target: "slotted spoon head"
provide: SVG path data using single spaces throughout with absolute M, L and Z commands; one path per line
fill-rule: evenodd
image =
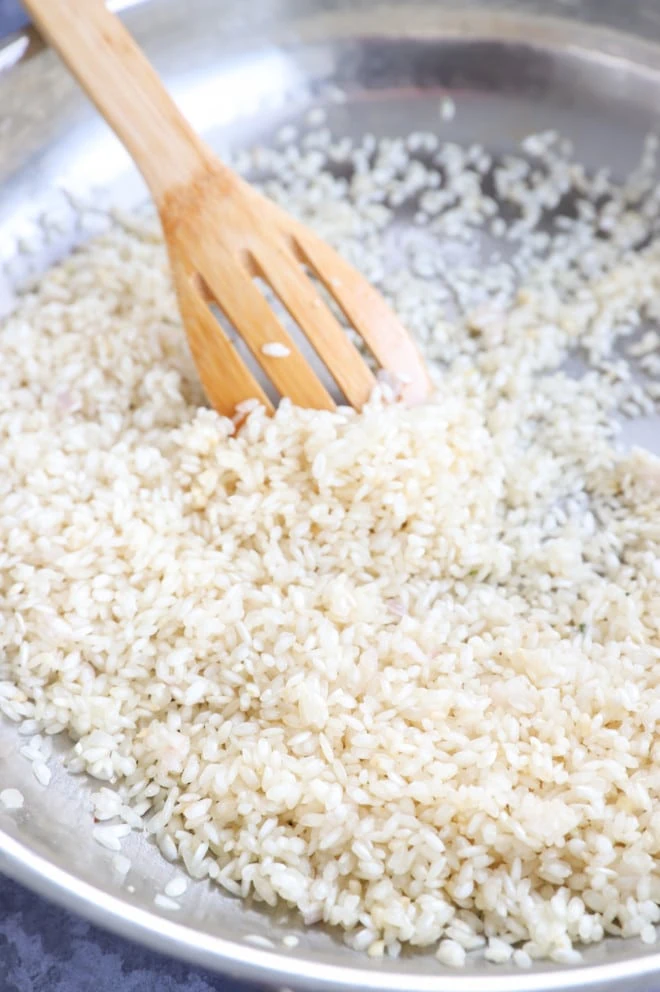
M 429 378 L 414 343 L 379 294 L 326 243 L 261 195 L 214 157 L 180 114 L 152 67 L 120 22 L 103 4 L 80 0 L 25 0 L 26 6 L 129 151 L 151 189 L 161 217 L 182 316 L 192 353 L 209 401 L 221 413 L 231 416 L 239 403 L 254 397 L 272 411 L 271 401 L 210 308 L 215 304 L 240 336 L 279 395 L 307 408 L 334 409 L 335 401 L 255 282 L 256 277 L 265 282 L 303 333 L 349 403 L 360 409 L 375 387 L 375 376 L 305 270 L 325 288 L 379 365 L 399 380 L 403 400 L 419 403 L 429 391 Z
M 219 163 L 211 163 L 206 178 L 192 189 L 179 189 L 162 202 L 160 210 L 185 327 L 200 377 L 212 406 L 230 416 L 238 403 L 254 397 L 272 410 L 272 404 L 209 307 L 214 302 L 240 336 L 278 393 L 307 408 L 334 409 L 335 401 L 257 285 L 255 276 L 267 284 L 312 346 L 348 402 L 359 409 L 366 402 L 376 383 L 375 375 L 305 270 L 311 273 L 334 300 L 380 366 L 401 382 L 401 397 L 411 403 L 422 401 L 429 389 L 428 375 L 416 346 L 382 298 L 364 278 L 310 230 L 286 214 Z

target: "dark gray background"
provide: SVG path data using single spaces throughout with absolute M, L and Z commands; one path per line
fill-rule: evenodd
M 45 901 L 10 880 L 0 876 L 0 992 L 185 992 L 255 992 L 255 990 L 209 973 L 163 957 L 105 932 Z M 27 20 L 15 0 L 0 0 L 0 38 L 21 27 Z
M 0 992 L 185 992 L 257 992 L 256 988 L 238 984 L 227 979 L 161 956 L 105 932 L 45 901 L 0 875 Z
M 16 0 L 0 0 L 0 38 L 23 25 L 27 19 Z

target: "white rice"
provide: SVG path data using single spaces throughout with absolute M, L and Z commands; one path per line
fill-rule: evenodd
M 261 935 L 255 934 L 249 934 L 244 937 L 245 942 L 264 949 L 272 949 L 276 946 L 271 940 Z
M 0 791 L 0 804 L 5 809 L 9 811 L 16 811 L 20 809 L 24 806 L 24 796 L 18 789 L 12 788 L 8 788 Z
M 164 891 L 166 896 L 174 899 L 178 898 L 184 894 L 188 887 L 188 881 L 182 876 L 177 876 L 169 881 L 166 885 Z
M 52 777 L 52 773 L 44 761 L 35 761 L 32 765 L 33 774 L 39 783 L 44 786 L 49 785 Z
M 306 115 L 306 124 L 314 128 L 318 127 L 326 121 L 327 113 L 323 107 L 315 107 L 310 109 Z
M 121 851 L 121 839 L 129 834 L 131 829 L 127 824 L 119 824 L 117 825 L 112 825 L 94 826 L 92 832 L 94 839 L 102 846 L 108 850 L 115 852 Z
M 436 954 L 437 959 L 446 966 L 455 968 L 464 966 L 466 962 L 466 953 L 463 947 L 458 943 L 450 939 L 444 939 L 440 941 Z
M 154 898 L 154 904 L 159 908 L 169 911 L 177 911 L 181 909 L 180 904 L 168 896 L 161 893 L 157 893 Z
M 455 101 L 450 97 L 444 97 L 440 104 L 440 116 L 443 121 L 452 121 L 456 114 L 456 108 Z
M 131 217 L 48 273 L 0 329 L 0 407 L 0 709 L 9 719 L 75 740 L 70 766 L 120 788 L 97 793 L 95 839 L 114 853 L 130 828 L 145 825 L 167 858 L 241 896 L 294 905 L 308 924 L 325 920 L 373 956 L 433 944 L 443 965 L 461 966 L 471 950 L 527 968 L 538 957 L 571 963 L 579 946 L 613 934 L 651 940 L 660 914 L 657 723 L 660 716 L 660 460 L 645 451 L 618 448 L 616 411 L 654 415 L 658 392 L 634 379 L 613 345 L 660 315 L 660 247 L 654 235 L 660 213 L 650 174 L 653 145 L 625 187 L 585 173 L 554 134 L 535 136 L 522 155 L 493 166 L 485 150 L 439 144 L 435 135 L 352 145 L 320 133 L 293 165 L 288 148 L 257 155 L 270 194 L 310 222 L 385 291 L 421 343 L 440 388 L 425 407 L 399 408 L 385 385 L 362 414 L 304 412 L 284 402 L 272 420 L 248 401 L 242 430 L 205 408 L 178 319 L 164 251 L 156 223 Z M 510 257 L 448 263 L 448 252 L 497 220 Z M 388 267 L 388 232 L 397 208 L 414 197 L 420 202 L 419 230 L 408 230 L 398 243 L 405 264 Z M 593 366 L 581 380 L 562 370 L 564 359 L 578 345 Z M 577 211 L 547 229 L 547 215 L 573 187 Z M 38 739 L 25 746 L 37 772 L 48 757 Z M 498 216 L 490 187 L 511 210 L 513 221 Z M 155 905 L 173 911 L 172 881 Z
M 287 346 L 277 342 L 270 342 L 263 345 L 261 349 L 263 354 L 269 357 L 283 358 L 289 356 L 291 352 Z

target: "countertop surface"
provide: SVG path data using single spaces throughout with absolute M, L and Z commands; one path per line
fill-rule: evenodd
M 25 23 L 27 19 L 20 6 L 17 0 L 0 0 L 0 39 L 7 34 L 19 28 Z
M 258 992 L 254 987 L 239 985 L 227 979 L 161 956 L 94 927 L 86 921 L 50 904 L 8 879 L 0 877 L 0 992 Z

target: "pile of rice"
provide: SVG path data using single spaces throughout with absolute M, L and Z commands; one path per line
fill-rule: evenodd
M 64 731 L 75 741 L 69 765 L 114 785 L 98 793 L 96 818 L 147 827 L 166 856 L 240 896 L 298 907 L 305 920 L 341 927 L 355 948 L 396 955 L 403 944 L 434 945 L 443 964 L 460 965 L 474 948 L 493 961 L 576 960 L 576 946 L 616 934 L 653 941 L 660 914 L 660 744 L 660 459 L 643 450 L 621 449 L 617 414 L 653 416 L 658 409 L 658 335 L 640 327 L 660 314 L 660 198 L 653 174 L 654 143 L 625 185 L 585 173 L 554 134 L 529 138 L 521 154 L 493 164 L 484 149 L 442 145 L 431 133 L 355 145 L 320 128 L 296 146 L 242 156 L 238 166 L 258 169 L 269 192 L 326 236 L 386 291 L 432 361 L 438 392 L 423 408 L 403 409 L 384 386 L 364 412 L 310 413 L 283 402 L 272 420 L 256 409 L 241 429 L 206 408 L 184 342 L 158 227 L 150 218 L 128 218 L 49 272 L 0 329 L 0 711 L 49 735 Z M 462 262 L 460 249 L 478 230 L 486 230 L 494 245 L 487 257 Z M 562 365 L 576 347 L 592 364 L 582 378 Z M 393 222 L 401 211 L 415 214 L 404 234 Z M 629 338 L 628 357 L 613 352 L 615 342 Z

